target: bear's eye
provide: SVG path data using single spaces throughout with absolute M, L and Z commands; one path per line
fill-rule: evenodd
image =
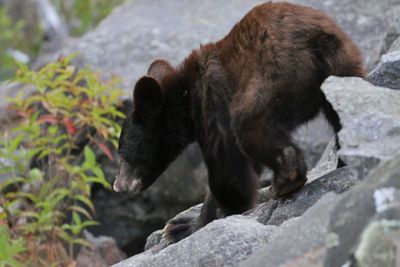
M 123 158 L 125 161 L 127 158 L 127 154 L 122 150 L 118 149 L 118 153 L 122 159 Z

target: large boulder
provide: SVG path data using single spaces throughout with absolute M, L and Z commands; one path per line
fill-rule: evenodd
M 376 87 L 360 78 L 348 78 L 330 77 L 323 83 L 322 88 L 327 98 L 332 104 L 334 108 L 339 114 L 343 128 L 339 134 L 340 145 L 339 156 L 346 164 L 353 167 L 358 173 L 359 178 L 365 177 L 372 168 L 384 161 L 392 159 L 400 149 L 400 92 L 382 87 Z
M 331 172 L 307 184 L 299 191 L 292 194 L 289 198 L 277 200 L 271 199 L 259 205 L 253 210 L 246 212 L 246 215 L 256 218 L 257 221 L 267 225 L 279 225 L 291 218 L 300 216 L 310 207 L 315 203 L 324 195 L 328 192 L 342 193 L 358 182 L 353 172 L 350 171 L 349 168 L 345 167 Z
M 400 154 L 399 151 L 394 159 L 382 164 L 371 172 L 369 176 L 364 181 L 342 196 L 331 213 L 329 231 L 331 236 L 335 241 L 328 250 L 325 260 L 325 266 L 330 267 L 347 265 L 348 266 L 380 266 L 384 267 L 388 266 L 398 266 L 398 257 L 400 254 L 400 245 L 398 241 L 400 233 Z
M 306 267 L 321 266 L 316 263 L 321 262 L 326 252 L 326 237 L 328 233 L 329 219 L 330 214 L 338 200 L 338 196 L 332 192 L 323 197 L 313 206 L 302 215 L 304 216 L 291 219 L 285 222 L 278 228 L 274 232 L 271 236 L 269 242 L 240 264 L 241 267 L 287 266 L 297 267 L 302 266 Z

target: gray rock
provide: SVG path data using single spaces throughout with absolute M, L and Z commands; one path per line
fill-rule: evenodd
M 396 206 L 396 210 L 397 214 L 396 218 L 379 220 L 369 223 L 360 236 L 360 242 L 354 253 L 354 258 L 358 265 L 359 266 L 371 267 L 378 266 L 386 267 L 399 266 L 400 240 L 400 218 L 399 214 L 400 210 L 400 206 Z
M 340 158 L 348 165 L 356 169 L 360 178 L 365 177 L 370 170 L 381 162 L 389 160 L 400 150 L 400 92 L 385 88 L 376 87 L 360 78 L 347 78 L 329 77 L 322 85 L 323 90 L 328 99 L 339 114 L 343 128 L 339 133 L 339 137 L 341 148 L 339 151 Z
M 87 231 L 85 229 L 84 233 L 85 237 L 91 246 L 89 247 L 82 247 L 78 254 L 76 258 L 76 267 L 106 267 L 116 263 L 127 258 L 124 253 L 120 251 L 116 244 L 115 240 L 109 237 L 103 236 L 95 237 Z
M 316 263 L 321 263 L 326 250 L 326 239 L 328 231 L 329 219 L 329 215 L 335 204 L 338 200 L 338 196 L 333 193 L 328 193 L 323 197 L 313 206 L 305 212 L 303 216 L 291 219 L 283 223 L 271 236 L 269 242 L 240 264 L 241 267 L 288 266 L 322 266 L 321 264 L 317 265 Z
M 158 230 L 154 232 L 146 239 L 146 242 L 144 250 L 146 251 L 152 248 L 157 245 L 162 241 L 163 231 L 164 230 Z
M 58 13 L 55 7 L 51 1 L 47 0 L 35 0 L 31 1 L 35 4 L 38 18 L 39 19 L 44 36 L 51 42 L 58 42 L 63 39 L 68 37 L 69 35 L 68 31 L 68 27 L 64 19 Z
M 328 123 L 324 115 L 323 116 L 321 112 L 315 119 L 301 126 L 297 129 L 293 135 L 294 142 L 303 150 L 307 165 L 309 169 L 314 168 L 319 161 L 323 152 L 325 151 L 327 145 L 331 140 L 334 133 L 332 127 Z
M 384 53 L 388 53 L 396 39 L 400 36 L 400 19 L 399 15 L 400 11 L 400 7 L 398 4 L 397 6 L 393 6 L 387 13 L 385 17 L 385 21 L 387 22 L 386 31 L 386 44 L 384 48 L 385 49 L 381 51 Z
M 188 147 L 182 155 L 169 166 L 168 171 L 163 173 L 153 185 L 148 189 L 151 198 L 157 202 L 172 202 L 190 204 L 195 204 L 201 202 L 205 196 L 207 187 L 207 172 L 201 156 L 200 150 L 197 144 L 193 144 Z
M 400 153 L 393 160 L 383 163 L 371 172 L 369 176 L 361 183 L 343 195 L 335 207 L 330 217 L 330 225 L 329 227 L 330 235 L 335 237 L 336 241 L 327 252 L 324 266 L 342 266 L 345 264 L 353 266 L 392 266 L 394 257 L 391 253 L 395 247 L 399 252 L 398 242 L 394 240 L 392 234 L 395 236 L 399 234 L 400 224 Z M 385 253 L 381 254 L 383 248 Z M 397 248 L 393 245 L 397 244 Z
M 328 192 L 342 193 L 347 190 L 352 186 L 358 182 L 353 172 L 349 168 L 345 167 L 331 172 L 321 177 L 306 185 L 299 191 L 293 194 L 286 199 L 276 200 L 270 200 L 257 206 L 254 210 L 246 212 L 245 214 L 255 218 L 260 222 L 267 225 L 279 225 L 291 218 L 300 216 L 310 207 L 315 203 L 324 195 Z
M 312 181 L 321 177 L 324 175 L 329 173 L 337 169 L 337 167 L 339 159 L 337 152 L 336 143 L 336 138 L 334 137 L 333 136 L 326 146 L 325 149 L 317 163 L 316 166 L 307 173 L 307 179 L 308 177 L 307 183 L 311 183 Z
M 396 51 L 398 52 L 394 52 L 387 54 L 383 55 L 378 65 L 369 75 L 368 80 L 373 84 L 377 86 L 385 87 L 393 89 L 400 89 L 400 51 Z
M 240 215 L 236 215 L 227 218 L 214 221 L 198 231 L 189 237 L 158 252 L 155 252 L 151 250 L 114 265 L 115 267 L 144 266 L 172 266 L 176 267 L 183 266 L 205 266 L 209 267 L 218 266 L 236 266 L 239 262 L 244 260 L 256 250 L 269 241 L 271 235 L 276 228 L 275 226 L 265 226 L 259 223 L 254 220 Z
M 393 52 L 400 51 L 400 36 L 396 38 L 393 42 L 388 52 L 389 53 Z

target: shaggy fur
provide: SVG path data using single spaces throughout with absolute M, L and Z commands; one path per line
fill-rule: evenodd
M 300 125 L 312 119 L 321 109 L 336 132 L 340 130 L 340 120 L 320 89 L 321 83 L 330 75 L 364 77 L 360 52 L 347 35 L 321 11 L 287 3 L 265 3 L 254 8 L 235 26 L 227 36 L 218 42 L 205 45 L 191 53 L 179 67 L 173 68 L 167 61 L 159 60 L 152 63 L 146 76 L 139 80 L 135 88 L 135 109 L 125 122 L 120 140 L 120 151 L 125 169 L 120 171 L 120 176 L 113 186 L 119 191 L 134 189 L 139 185 L 141 191 L 151 185 L 154 181 L 187 145 L 195 141 L 199 143 L 208 170 L 210 191 L 202 209 L 200 218 L 195 222 L 183 219 L 169 221 L 164 232 L 171 242 L 176 242 L 218 217 L 241 213 L 252 207 L 256 196 L 257 178 L 263 167 L 270 167 L 274 173 L 270 194 L 275 198 L 285 195 L 302 186 L 306 180 L 306 167 L 302 151 L 291 141 L 291 133 Z

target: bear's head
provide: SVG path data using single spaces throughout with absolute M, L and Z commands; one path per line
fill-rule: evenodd
M 114 182 L 113 187 L 114 191 L 119 192 L 124 191 L 137 192 L 142 191 L 149 187 L 162 173 L 175 158 L 180 153 L 170 145 L 169 137 L 165 133 L 165 101 L 164 90 L 161 85 L 164 78 L 175 71 L 168 62 L 161 60 L 157 60 L 151 64 L 147 74 L 138 80 L 135 86 L 133 94 L 134 108 L 127 116 L 123 124 L 118 149 L 121 159 L 119 172 Z

